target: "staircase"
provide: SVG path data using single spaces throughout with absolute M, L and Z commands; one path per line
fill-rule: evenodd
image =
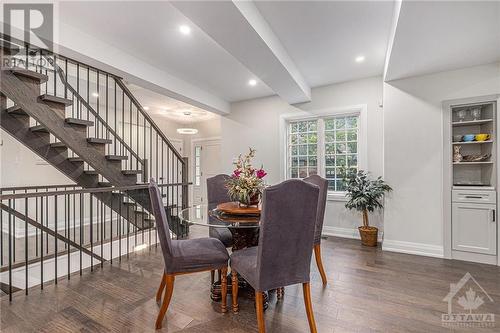
M 122 188 L 146 183 L 152 176 L 159 184 L 187 183 L 187 162 L 180 155 L 134 97 L 119 77 L 84 64 L 51 53 L 45 50 L 29 49 L 17 56 L 13 44 L 2 43 L 2 57 L 9 57 L 10 66 L 1 68 L 0 93 L 0 124 L 3 129 L 83 188 L 111 187 Z M 97 192 L 93 195 L 140 230 L 152 227 L 154 222 L 151 218 L 149 197 L 145 188 L 123 192 Z M 187 206 L 187 185 L 165 189 L 166 207 L 173 211 Z M 32 59 L 41 59 L 36 64 Z

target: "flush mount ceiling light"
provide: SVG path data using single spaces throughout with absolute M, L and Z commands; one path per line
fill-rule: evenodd
M 249 85 L 251 86 L 255 86 L 257 85 L 257 81 L 254 79 L 250 79 L 248 82 Z
M 99 95 L 99 94 L 95 92 L 93 93 L 92 94 L 93 97 L 98 97 Z
M 359 57 L 358 55 L 355 59 L 356 62 L 359 63 L 364 62 L 365 60 L 365 56 L 361 55 Z
M 179 30 L 182 34 L 187 35 L 189 35 L 191 32 L 191 28 L 189 26 L 185 25 L 181 25 L 180 27 L 179 25 Z
M 193 135 L 198 133 L 198 130 L 194 128 L 178 128 L 176 133 L 183 134 Z

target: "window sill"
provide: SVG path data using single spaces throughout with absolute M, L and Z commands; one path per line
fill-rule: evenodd
M 328 192 L 327 197 L 327 201 L 332 201 L 345 202 L 347 201 L 346 194 L 343 192 Z

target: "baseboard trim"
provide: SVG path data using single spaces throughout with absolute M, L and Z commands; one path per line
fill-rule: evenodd
M 392 240 L 385 239 L 382 244 L 382 250 L 385 251 L 396 252 L 417 255 L 433 257 L 440 258 L 444 258 L 444 250 L 442 246 L 420 243 L 409 242 Z
M 337 227 L 325 226 L 324 225 L 322 234 L 326 236 L 331 236 L 344 238 L 355 239 L 360 239 L 359 233 L 357 228 L 345 228 Z M 383 238 L 383 231 L 379 231 L 378 238 L 380 242 Z

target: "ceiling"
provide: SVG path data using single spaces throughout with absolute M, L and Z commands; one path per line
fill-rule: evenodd
M 209 92 L 219 96 L 228 101 L 236 101 L 275 94 L 263 82 L 254 87 L 249 87 L 247 82 L 255 76 L 208 36 L 193 24 L 168 2 L 164 1 L 149 2 L 145 1 L 98 1 L 94 2 L 68 1 L 60 3 L 59 10 L 61 21 L 139 58 L 159 69 L 174 75 L 188 82 L 193 83 Z M 179 25 L 188 24 L 192 31 L 188 37 L 179 32 Z
M 310 86 L 314 87 L 382 74 L 392 20 L 394 2 L 390 1 L 379 2 L 353 1 L 259 1 L 255 3 L 264 18 L 278 37 L 288 53 Z M 362 63 L 356 63 L 355 58 L 360 55 L 364 55 L 367 59 Z
M 385 80 L 390 80 L 490 63 L 500 60 L 500 1 L 456 1 L 452 2 L 404 1 L 402 4 Z
M 171 77 L 161 82 L 151 78 L 151 71 L 134 71 L 135 94 L 142 96 L 142 102 L 160 110 L 171 104 L 173 109 L 183 110 L 189 105 L 175 100 L 200 101 L 197 105 L 222 114 L 230 110 L 228 103 L 277 94 L 291 104 L 311 100 L 311 88 L 379 75 L 387 81 L 412 76 L 487 63 L 500 60 L 500 2 L 462 1 L 387 1 L 138 1 L 60 2 L 59 12 L 62 23 L 91 37 L 88 41 L 95 41 L 114 48 L 112 59 L 123 54 L 132 55 L 127 66 L 125 60 L 121 61 L 121 74 L 140 62 L 145 64 L 161 77 Z M 213 97 L 226 104 L 228 109 L 206 101 Z M 188 34 L 179 32 L 180 25 L 188 25 L 192 31 Z M 99 53 L 112 52 L 103 47 L 99 47 Z M 256 86 L 248 85 L 250 79 L 256 79 Z M 168 98 L 162 91 L 174 92 Z M 186 82 L 191 89 L 180 89 Z M 365 59 L 359 62 L 354 59 L 361 56 Z M 203 110 L 192 106 L 192 110 Z
M 182 124 L 193 124 L 199 122 L 215 119 L 220 116 L 215 114 L 167 96 L 163 95 L 133 84 L 127 84 L 129 89 L 149 114 L 166 118 Z

